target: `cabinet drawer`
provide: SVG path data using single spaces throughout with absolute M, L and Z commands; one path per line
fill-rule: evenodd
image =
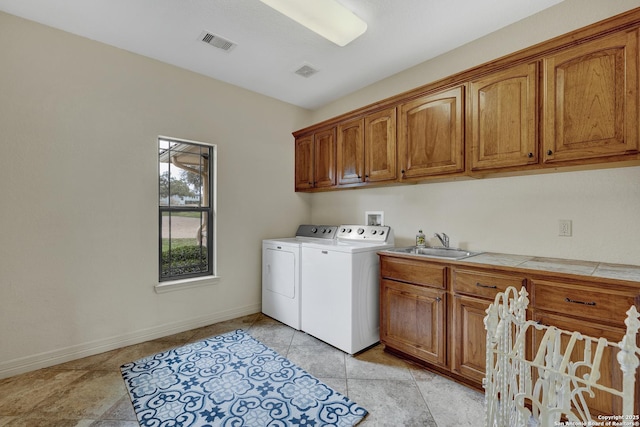
M 446 266 L 401 258 L 381 257 L 380 269 L 382 277 L 387 279 L 444 289 L 446 286 Z
M 519 290 L 523 286 L 525 286 L 526 282 L 525 278 L 520 276 L 514 276 L 485 272 L 466 270 L 455 268 L 452 274 L 454 292 L 460 294 L 466 294 L 493 300 L 497 293 L 505 291 L 507 287 L 512 286 Z
M 580 284 L 572 285 L 554 282 L 533 280 L 533 306 L 538 309 L 589 319 L 616 324 L 623 325 L 626 317 L 626 312 L 633 304 L 637 305 L 640 300 L 637 294 L 632 291 L 624 291 L 595 287 L 598 285 Z

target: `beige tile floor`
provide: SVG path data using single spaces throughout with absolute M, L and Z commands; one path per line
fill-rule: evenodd
M 450 427 L 477 427 L 483 424 L 483 395 L 383 352 L 381 344 L 355 356 L 350 356 L 314 338 L 260 314 L 255 314 L 96 355 L 48 368 L 0 380 L 0 427 L 72 427 L 138 427 L 136 418 L 119 370 L 121 365 L 167 349 L 236 329 L 243 329 L 302 368 L 366 408 L 370 414 L 358 425 L 364 427 L 391 426 Z

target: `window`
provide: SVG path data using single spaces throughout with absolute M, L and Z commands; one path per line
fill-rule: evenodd
M 214 258 L 214 211 L 215 201 L 214 186 L 215 146 L 205 144 L 160 137 L 159 142 L 159 247 L 160 266 L 159 281 L 166 281 L 213 275 L 215 271 Z

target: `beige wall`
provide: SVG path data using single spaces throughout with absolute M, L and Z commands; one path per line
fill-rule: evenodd
M 293 193 L 293 131 L 308 122 L 308 111 L 183 70 L 0 12 L 0 377 L 260 310 L 261 239 L 294 234 L 298 223 L 308 221 L 310 214 L 309 196 Z M 216 285 L 161 294 L 154 291 L 158 273 L 157 144 L 158 134 L 212 143 L 218 145 L 218 271 L 222 280 Z
M 315 194 L 312 199 L 312 221 L 318 223 L 364 222 L 365 210 L 384 210 L 386 224 L 394 227 L 397 245 L 412 245 L 419 227 L 428 235 L 443 231 L 450 235 L 452 244 L 472 249 L 530 255 L 558 257 L 640 265 L 640 167 L 594 171 L 547 174 L 543 175 L 415 185 Z M 317 122 L 436 80 L 619 13 L 640 6 L 640 1 L 566 0 L 558 5 L 434 59 L 360 90 L 314 112 L 312 121 Z M 573 223 L 573 238 L 558 237 L 558 219 L 571 219 Z
M 0 365 L 1 377 L 260 310 L 260 242 L 263 238 L 292 235 L 301 222 L 362 223 L 366 210 L 384 210 L 386 223 L 395 228 L 398 244 L 410 244 L 417 229 L 448 232 L 454 244 L 469 248 L 639 264 L 640 254 L 640 168 L 634 168 L 381 188 L 308 195 L 293 193 L 293 155 L 291 131 L 426 83 L 638 5 L 639 1 L 567 0 L 557 7 L 350 95 L 313 113 L 186 71 L 40 25 L 0 13 Z M 160 294 L 154 292 L 157 274 L 157 139 L 158 134 L 218 144 L 218 261 L 221 280 L 217 285 Z M 557 219 L 573 219 L 574 238 L 557 238 Z

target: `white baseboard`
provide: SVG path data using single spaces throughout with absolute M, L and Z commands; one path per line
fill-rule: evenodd
M 204 316 L 135 331 L 121 335 L 79 344 L 19 358 L 0 363 L 0 379 L 6 378 L 27 372 L 94 355 L 119 348 L 151 340 L 232 319 L 261 312 L 261 304 L 251 305 L 216 313 L 209 316 Z

